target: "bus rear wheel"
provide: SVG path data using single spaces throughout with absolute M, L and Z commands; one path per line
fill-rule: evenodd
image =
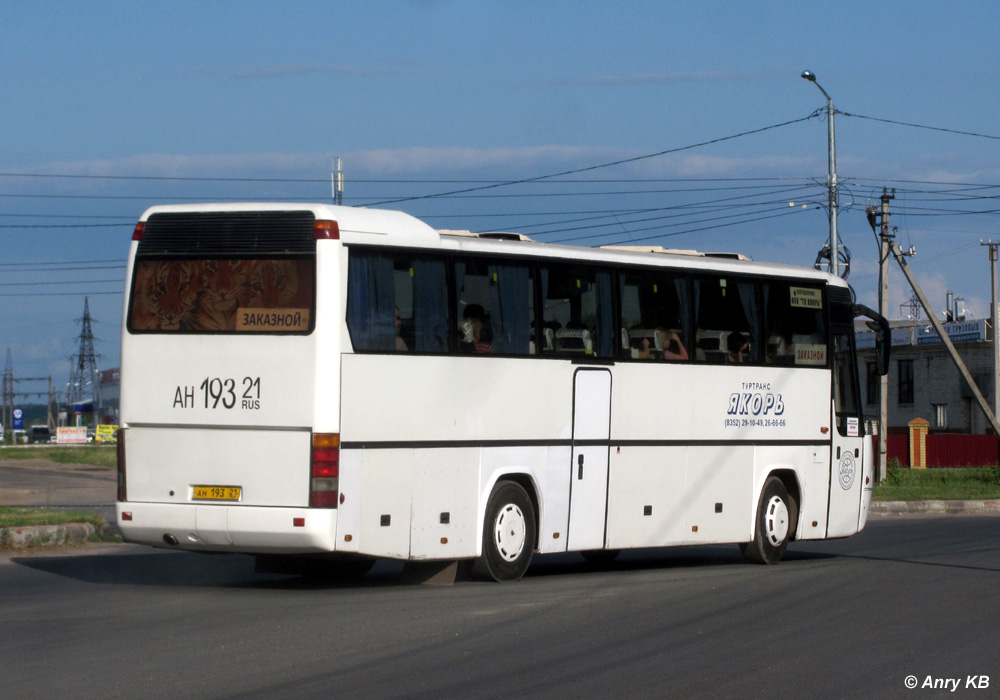
M 772 476 L 767 479 L 761 494 L 757 511 L 754 541 L 740 545 L 743 556 L 749 562 L 763 564 L 776 564 L 781 560 L 791 536 L 792 511 L 791 502 L 785 486 L 779 478 Z
M 531 561 L 536 538 L 535 512 L 532 502 L 523 487 L 511 481 L 502 481 L 495 486 L 487 504 L 483 534 L 482 555 L 473 562 L 472 573 L 478 579 L 502 582 L 518 580 L 524 575 Z

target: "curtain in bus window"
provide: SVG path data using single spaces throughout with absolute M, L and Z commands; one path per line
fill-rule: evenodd
M 444 261 L 417 259 L 412 262 L 413 278 L 413 307 L 415 342 L 415 351 L 420 352 L 443 352 L 447 350 L 448 317 L 447 312 L 448 307 L 447 284 Z
M 694 316 L 694 359 L 698 362 L 707 362 L 709 359 L 704 346 L 707 341 L 701 337 L 702 325 L 702 314 L 700 306 L 701 302 L 701 281 L 696 279 L 692 284 L 692 305 Z
M 610 271 L 598 270 L 595 275 L 597 299 L 596 307 L 597 317 L 596 327 L 597 343 L 597 355 L 604 358 L 611 357 L 614 353 L 614 344 L 615 336 L 612 330 L 613 326 L 613 310 L 611 276 Z
M 348 325 L 355 349 L 390 351 L 395 350 L 395 297 L 392 260 L 384 256 L 352 253 L 349 260 L 348 299 Z
M 530 306 L 529 293 L 529 269 L 523 265 L 495 263 L 489 265 L 491 318 L 492 324 L 492 344 L 495 353 L 528 354 L 530 350 L 531 319 L 529 313 Z
M 751 282 L 738 282 L 737 287 L 748 327 L 750 344 L 749 357 L 744 361 L 757 362 L 760 356 L 759 329 L 760 325 L 760 318 L 756 301 L 755 284 Z
M 690 312 L 690 297 L 688 284 L 685 278 L 679 277 L 674 280 L 674 284 L 678 301 L 678 313 L 681 326 L 681 333 L 682 341 L 687 347 L 691 347 L 690 342 L 692 335 Z
M 542 305 L 537 313 L 542 316 L 542 336 L 537 339 L 536 346 L 539 352 L 554 351 L 554 342 L 551 328 L 546 325 L 545 311 L 547 303 L 549 276 L 548 268 L 541 265 L 538 269 L 538 283 L 541 291 Z

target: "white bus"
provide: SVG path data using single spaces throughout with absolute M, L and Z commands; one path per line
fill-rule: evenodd
M 885 319 L 854 303 L 846 282 L 819 271 L 687 251 L 571 247 L 534 242 L 520 235 L 438 231 L 403 213 L 315 204 L 214 204 L 153 207 L 142 216 L 131 241 L 124 311 L 117 520 L 126 541 L 182 551 L 254 553 L 262 570 L 318 563 L 362 571 L 375 559 L 466 561 L 478 577 L 503 581 L 521 578 L 535 553 L 578 551 L 605 559 L 626 548 L 737 542 L 749 560 L 776 564 L 789 541 L 845 537 L 864 527 L 871 495 L 873 458 L 859 399 L 852 321 L 867 315 L 885 336 Z M 888 343 L 879 342 L 883 367 Z

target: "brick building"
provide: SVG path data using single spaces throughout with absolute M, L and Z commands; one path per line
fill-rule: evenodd
M 888 380 L 889 433 L 905 431 L 908 423 L 916 417 L 928 420 L 932 432 L 983 434 L 992 431 L 975 398 L 934 329 L 927 321 L 917 320 L 890 321 L 892 342 Z M 987 320 L 970 320 L 943 324 L 948 334 L 988 403 L 994 406 L 992 330 Z M 860 363 L 860 386 L 866 414 L 877 416 L 879 408 L 879 378 L 874 369 L 874 335 L 866 331 L 857 333 Z

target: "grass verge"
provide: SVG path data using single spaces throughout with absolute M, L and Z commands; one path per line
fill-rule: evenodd
M 0 447 L 0 460 L 31 459 L 40 459 L 60 463 L 86 464 L 110 468 L 116 468 L 117 453 L 115 445 L 98 445 L 88 444 L 84 445 L 4 447 Z
M 88 543 L 111 542 L 120 542 L 121 538 L 110 531 L 103 518 L 95 513 L 84 511 L 70 511 L 8 507 L 0 507 L 0 552 L 6 553 L 25 550 L 51 545 L 80 545 Z
M 0 527 L 19 527 L 41 525 L 60 525 L 72 523 L 89 523 L 100 529 L 105 523 L 105 519 L 96 513 L 85 511 L 57 510 L 38 508 L 0 507 Z
M 908 469 L 889 463 L 887 478 L 873 488 L 873 499 L 880 501 L 944 500 L 979 500 L 1000 499 L 1000 465 L 990 467 L 968 468 Z

